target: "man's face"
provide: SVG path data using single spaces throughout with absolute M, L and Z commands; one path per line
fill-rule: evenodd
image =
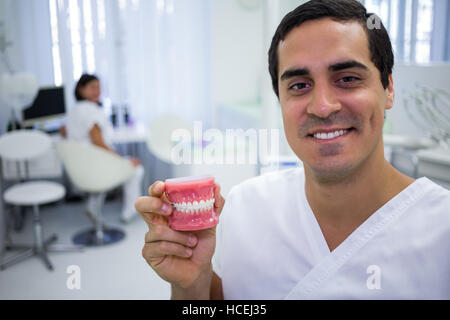
M 337 22 L 327 18 L 305 22 L 292 30 L 278 46 L 279 94 L 286 136 L 291 147 L 307 168 L 312 170 L 316 175 L 329 176 L 340 176 L 348 172 L 383 152 L 381 137 L 385 110 L 392 108 L 393 94 L 392 77 L 388 87 L 384 90 L 380 78 L 380 73 L 371 60 L 367 37 L 361 25 L 356 22 Z

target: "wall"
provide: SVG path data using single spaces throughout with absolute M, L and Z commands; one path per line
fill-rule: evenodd
M 259 87 L 263 66 L 263 8 L 262 4 L 254 10 L 246 10 L 240 6 L 238 0 L 229 0 L 227 1 L 213 1 L 211 9 L 212 62 L 213 99 L 214 103 L 232 103 L 256 100 L 259 94 Z
M 260 98 L 263 79 L 269 78 L 267 62 L 267 51 L 275 29 L 285 14 L 307 0 L 260 0 L 258 6 L 251 10 L 246 9 L 240 5 L 239 0 L 214 0 L 211 7 L 212 61 L 212 70 L 214 87 L 213 92 L 213 98 L 216 103 L 234 103 L 254 101 Z M 277 12 L 265 12 L 270 7 Z M 275 21 L 267 21 L 273 17 Z

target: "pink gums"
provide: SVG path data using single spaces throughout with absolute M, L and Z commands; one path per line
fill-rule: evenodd
M 206 201 L 214 197 L 214 177 L 210 176 L 203 176 L 199 177 L 189 177 L 174 179 L 169 179 L 165 181 L 166 195 L 168 199 L 171 203 L 193 202 L 194 201 L 200 202 L 202 200 Z M 174 206 L 172 214 L 168 217 L 170 227 L 175 230 L 186 231 L 207 229 L 213 227 L 218 224 L 219 220 L 218 216 L 215 211 L 213 205 L 213 209 L 205 210 L 195 213 L 188 213 L 179 211 Z

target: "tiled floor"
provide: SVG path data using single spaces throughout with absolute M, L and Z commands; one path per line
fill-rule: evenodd
M 87 248 L 83 252 L 61 253 L 50 253 L 49 257 L 54 266 L 54 271 L 48 271 L 40 259 L 33 257 L 12 266 L 0 272 L 0 299 L 168 299 L 170 295 L 170 286 L 158 277 L 142 258 L 141 252 L 147 227 L 145 223 L 138 217 L 126 225 L 122 225 L 119 219 L 120 199 L 106 202 L 104 210 L 104 216 L 108 225 L 122 228 L 126 233 L 125 239 L 118 243 L 103 247 Z M 71 237 L 77 232 L 91 226 L 91 222 L 83 211 L 83 202 L 62 203 L 41 208 L 45 236 L 57 233 L 59 237 L 58 243 L 67 244 L 71 243 Z M 31 212 L 26 215 L 26 225 L 20 233 L 12 233 L 13 243 L 31 243 L 33 238 Z M 67 273 L 67 268 L 72 265 L 80 266 L 80 289 L 68 289 L 67 282 L 72 273 Z M 13 252 L 7 252 L 6 257 L 10 256 Z

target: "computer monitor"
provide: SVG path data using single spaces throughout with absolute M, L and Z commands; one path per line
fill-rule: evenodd
M 49 121 L 54 119 L 63 117 L 65 115 L 66 111 L 64 93 L 64 87 L 52 87 L 40 88 L 38 93 L 36 97 L 31 106 L 23 110 L 23 121 L 22 123 L 23 127 L 32 127 L 38 123 L 42 125 Z

